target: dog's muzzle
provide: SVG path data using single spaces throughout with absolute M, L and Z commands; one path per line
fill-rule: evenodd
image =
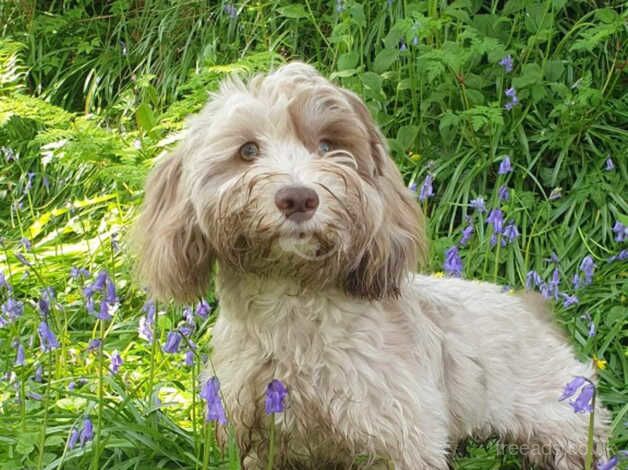
M 319 205 L 319 199 L 317 193 L 312 189 L 302 186 L 287 186 L 278 190 L 275 196 L 275 203 L 279 210 L 284 214 L 286 218 L 294 222 L 299 223 L 309 220 L 314 214 Z

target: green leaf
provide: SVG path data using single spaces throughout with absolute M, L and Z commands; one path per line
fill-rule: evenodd
M 538 64 L 533 63 L 531 64 L 526 64 L 523 66 L 521 76 L 513 78 L 513 85 L 516 89 L 520 89 L 542 82 L 542 70 Z
M 141 103 L 138 107 L 136 113 L 136 119 L 138 127 L 139 127 L 147 133 L 151 131 L 156 124 L 156 119 L 154 114 L 152 110 L 149 105 L 145 103 Z
M 400 128 L 397 134 L 397 140 L 403 148 L 405 150 L 407 150 L 414 146 L 415 140 L 418 133 L 419 127 L 411 125 L 407 125 Z
M 365 72 L 360 74 L 360 78 L 364 86 L 370 89 L 375 92 L 379 93 L 382 88 L 382 80 L 381 76 L 375 73 L 371 72 Z
M 399 50 L 396 48 L 392 49 L 384 49 L 379 52 L 376 56 L 372 67 L 374 72 L 378 73 L 382 73 L 390 69 L 393 63 L 397 61 L 399 56 Z
M 357 67 L 360 57 L 360 51 L 351 51 L 353 52 L 346 53 L 339 56 L 338 61 L 338 71 L 346 70 L 349 69 L 353 69 Z
M 545 65 L 544 70 L 544 75 L 548 81 L 559 81 L 561 78 L 565 68 L 563 61 L 559 60 L 548 60 Z
M 38 441 L 39 437 L 39 433 L 35 432 L 20 432 L 17 438 L 16 452 L 20 454 L 25 456 L 30 454 L 34 449 L 35 445 Z
M 288 18 L 295 19 L 307 18 L 308 14 L 302 4 L 292 4 L 277 9 L 277 11 L 280 15 Z
M 456 134 L 459 122 L 459 117 L 452 112 L 448 111 L 441 117 L 439 125 L 439 131 L 441 135 L 445 141 L 450 141 Z

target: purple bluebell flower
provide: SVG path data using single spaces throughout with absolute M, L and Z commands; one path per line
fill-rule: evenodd
M 162 350 L 167 353 L 177 353 L 179 350 L 182 337 L 181 333 L 177 331 L 170 331 L 167 336 L 166 344 L 163 346 Z
M 26 394 L 27 398 L 29 398 L 34 400 L 41 401 L 43 398 L 41 394 L 32 391 L 28 391 Z
M 507 186 L 503 185 L 499 188 L 498 193 L 498 197 L 500 201 L 504 201 L 504 202 L 509 200 L 509 190 Z
M 122 366 L 124 362 L 121 356 L 117 350 L 114 350 L 110 357 L 110 363 L 109 370 L 112 375 L 116 375 L 119 371 L 120 367 Z
M 575 376 L 565 387 L 563 393 L 559 399 L 559 401 L 562 401 L 573 396 L 587 381 L 586 377 L 579 376 Z
M 526 289 L 530 290 L 533 286 L 538 287 L 542 285 L 543 281 L 539 274 L 536 271 L 532 270 L 527 273 L 526 278 Z
M 38 302 L 38 306 L 40 313 L 43 318 L 47 317 L 50 311 L 50 306 L 48 300 L 43 297 L 41 297 Z
M 32 245 L 31 241 L 27 238 L 26 237 L 22 237 L 20 240 L 20 243 L 26 251 L 30 251 L 32 249 Z
M 71 381 L 68 385 L 68 390 L 73 391 L 76 389 L 76 383 L 75 381 Z
M 503 224 L 504 220 L 502 211 L 499 209 L 492 209 L 487 217 L 486 222 L 492 225 L 495 233 L 502 233 L 503 229 Z
M 461 258 L 459 254 L 457 246 L 454 245 L 446 251 L 445 256 L 443 267 L 445 273 L 451 276 L 457 277 L 461 277 L 462 273 L 463 266 Z
M 232 4 L 228 3 L 224 5 L 223 9 L 226 14 L 232 19 L 233 19 L 237 18 L 238 14 L 237 8 Z
M 81 277 L 86 278 L 90 276 L 90 274 L 88 270 L 84 268 L 72 267 L 70 271 L 70 277 L 74 280 L 79 280 Z
M 106 284 L 106 289 L 104 298 L 108 304 L 113 305 L 118 304 L 119 300 L 116 294 L 116 288 L 114 283 L 112 279 L 108 277 Z
M 498 173 L 500 175 L 504 175 L 509 173 L 512 172 L 512 166 L 509 155 L 505 155 L 499 166 Z
M 192 350 L 188 350 L 185 354 L 185 365 L 188 367 L 192 367 L 194 364 L 194 353 Z
M 613 171 L 615 168 L 614 162 L 613 161 L 609 155 L 605 163 L 605 170 L 608 171 Z
M 519 235 L 518 229 L 517 228 L 514 222 L 511 222 L 505 226 L 503 232 L 504 239 L 509 243 L 512 243 Z
M 20 253 L 15 253 L 15 257 L 24 265 L 28 267 L 32 267 L 32 264 Z
M 80 434 L 79 430 L 75 427 L 73 427 L 70 436 L 69 436 L 67 445 L 68 449 L 73 449 L 76 445 L 79 440 Z
M 208 318 L 208 317 L 212 310 L 212 308 L 209 304 L 205 299 L 201 299 L 199 303 L 196 306 L 196 307 L 195 311 L 197 315 L 204 319 Z
M 513 61 L 512 56 L 508 55 L 506 56 L 500 60 L 499 65 L 501 65 L 506 73 L 508 73 L 512 72 L 513 68 Z
M 93 426 L 92 422 L 89 418 L 85 418 L 83 422 L 83 427 L 80 433 L 80 443 L 82 448 L 87 442 L 92 440 L 94 436 L 93 430 Z
M 473 225 L 469 224 L 464 228 L 462 232 L 462 236 L 459 242 L 461 246 L 466 246 L 466 245 L 470 239 L 474 231 L 474 229 Z
M 510 100 L 510 101 L 506 103 L 504 107 L 505 107 L 506 110 L 510 110 L 519 103 L 519 100 L 514 87 L 511 87 L 505 91 L 505 96 L 511 99 Z
M 47 321 L 42 321 L 38 328 L 39 337 L 40 337 L 41 348 L 43 352 L 48 352 L 53 350 L 59 348 L 59 343 L 56 337 L 46 322 Z
M 183 308 L 182 315 L 184 319 L 188 324 L 193 325 L 195 324 L 193 311 L 191 306 L 188 305 Z
M 416 181 L 412 181 L 409 185 L 408 188 L 411 192 L 416 193 L 417 185 Z
M 28 172 L 27 175 L 27 181 L 24 188 L 24 193 L 26 193 L 30 191 L 32 189 L 34 177 L 37 175 L 33 172 Z
M 91 286 L 92 290 L 97 291 L 102 291 L 105 287 L 106 284 L 109 277 L 108 273 L 104 270 L 101 270 L 97 275 L 95 280 L 94 281 Z
M 101 300 L 98 312 L 95 314 L 96 318 L 103 321 L 107 321 L 112 319 L 113 318 L 111 314 L 110 313 L 110 306 L 106 301 L 104 298 L 103 300 Z
M 18 301 L 11 297 L 10 296 L 0 308 L 1 312 L 6 315 L 9 321 L 13 321 L 22 316 L 23 312 L 23 303 L 20 301 Z
M 473 199 L 470 203 L 470 207 L 471 207 L 475 210 L 481 213 L 486 212 L 485 202 L 483 197 L 479 197 L 475 199 Z
M 618 254 L 611 257 L 607 260 L 610 264 L 610 262 L 619 261 L 623 261 L 628 260 L 628 249 L 622 249 Z
M 188 337 L 194 332 L 195 326 L 192 322 L 192 324 L 188 323 L 184 323 L 179 326 L 178 330 L 184 337 Z
M 153 322 L 148 320 L 148 315 L 140 317 L 139 322 L 138 333 L 141 338 L 151 343 L 154 341 Z
M 574 410 L 575 413 L 582 413 L 589 412 L 589 413 L 593 411 L 592 404 L 592 400 L 595 392 L 595 388 L 593 384 L 589 383 L 582 388 L 578 397 L 574 401 L 570 402 L 570 404 Z
M 25 362 L 25 351 L 23 345 L 20 343 L 18 343 L 17 346 L 16 358 L 15 362 L 15 366 L 23 366 Z
M 419 201 L 423 202 L 433 195 L 433 188 L 432 186 L 433 178 L 432 174 L 428 173 L 422 185 L 419 195 Z
M 579 303 L 579 301 L 578 297 L 574 295 L 570 295 L 563 293 L 561 294 L 564 300 L 563 303 L 563 308 L 567 308 L 578 303 Z
M 579 274 L 575 273 L 577 274 L 574 274 L 572 281 L 573 288 L 576 290 L 580 288 L 581 284 Z
M 585 320 L 586 320 L 589 325 L 589 329 L 587 333 L 588 338 L 593 338 L 595 335 L 595 323 L 591 317 L 591 313 L 587 312 L 585 314 L 580 317 L 581 318 Z
M 580 266 L 580 270 L 584 273 L 584 285 L 588 285 L 591 284 L 592 280 L 593 273 L 596 265 L 595 264 L 592 257 L 588 254 L 582 261 Z
M 8 282 L 3 272 L 0 271 L 0 289 L 4 288 L 5 289 L 9 292 L 13 291 L 11 286 Z
M 601 461 L 597 462 L 596 466 L 596 470 L 614 470 L 617 465 L 619 461 L 617 456 L 613 456 L 612 458 L 605 462 Z
M 142 308 L 142 310 L 146 315 L 146 319 L 151 325 L 154 323 L 156 312 L 156 305 L 154 301 L 155 300 L 150 299 L 145 302 L 145 303 Z
M 406 44 L 404 40 L 402 38 L 399 42 L 399 48 L 400 52 L 406 51 L 408 49 Z
M 33 379 L 35 382 L 42 383 L 43 381 L 43 366 L 42 364 L 38 364 L 38 365 L 36 368 L 35 373 Z
M 616 221 L 612 229 L 615 234 L 616 234 L 615 239 L 618 242 L 623 242 L 628 235 L 628 227 L 624 226 L 621 222 L 617 221 Z
M 285 399 L 288 393 L 286 388 L 282 382 L 277 379 L 273 379 L 267 386 L 265 402 L 265 410 L 267 415 L 283 412 L 285 408 Z
M 541 293 L 546 299 L 553 298 L 558 301 L 559 293 L 560 274 L 557 268 L 553 270 L 552 279 L 549 283 L 541 285 Z
M 220 385 L 218 378 L 214 376 L 207 380 L 203 385 L 199 396 L 206 401 L 206 412 L 205 421 L 216 421 L 223 425 L 227 423 L 225 412 L 219 393 Z
M 93 338 L 88 344 L 86 351 L 90 353 L 95 352 L 99 350 L 102 344 L 102 340 L 99 338 Z

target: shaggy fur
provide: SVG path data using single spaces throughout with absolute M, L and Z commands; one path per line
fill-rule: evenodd
M 280 442 L 277 468 L 311 469 L 369 467 L 391 460 L 398 470 L 447 469 L 450 452 L 463 438 L 498 436 L 505 442 L 520 445 L 528 460 L 549 469 L 572 470 L 583 467 L 588 416 L 574 413 L 569 404 L 557 401 L 565 384 L 577 375 L 594 378 L 591 366 L 579 363 L 538 299 L 505 293 L 497 286 L 480 282 L 431 277 L 413 274 L 426 252 L 424 225 L 419 208 L 387 152 L 385 142 L 364 104 L 353 93 L 334 86 L 308 65 L 293 63 L 244 83 L 236 79 L 225 82 L 201 112 L 189 121 L 184 141 L 151 172 L 146 187 L 146 201 L 136 229 L 140 276 L 155 297 L 189 302 L 206 292 L 214 266 L 221 311 L 213 331 L 213 362 L 222 385 L 229 420 L 234 424 L 246 468 L 261 468 L 266 459 L 268 419 L 264 413 L 264 390 L 273 377 L 281 380 L 289 389 L 288 410 L 275 416 Z M 320 202 L 312 218 L 298 223 L 286 217 L 275 203 L 275 194 L 283 187 L 299 185 L 315 190 Z M 596 452 L 603 455 L 607 412 L 600 408 Z M 259 156 L 242 159 L 240 149 L 247 141 L 259 145 Z M 331 148 L 318 149 L 323 139 Z

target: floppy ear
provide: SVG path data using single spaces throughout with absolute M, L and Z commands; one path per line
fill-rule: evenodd
M 141 212 L 133 230 L 133 239 L 137 254 L 137 273 L 141 282 L 148 286 L 150 295 L 157 299 L 168 300 L 172 298 L 181 302 L 190 302 L 206 293 L 208 286 L 213 263 L 210 246 L 197 224 L 195 213 L 189 201 L 184 197 L 180 182 L 182 170 L 180 150 L 176 150 L 156 166 L 149 175 L 145 184 L 145 197 Z
M 424 226 L 424 218 L 413 193 L 404 185 L 402 176 L 389 154 L 385 140 L 364 103 L 354 94 L 346 90 L 342 90 L 358 116 L 368 131 L 369 145 L 371 157 L 375 164 L 375 173 L 373 177 L 373 183 L 380 193 L 383 203 L 383 216 L 381 225 L 372 227 L 374 232 L 369 244 L 365 247 L 357 265 L 347 276 L 345 287 L 348 293 L 371 299 L 379 299 L 398 296 L 400 286 L 409 271 L 415 272 L 420 264 L 424 263 L 427 253 L 427 239 Z

